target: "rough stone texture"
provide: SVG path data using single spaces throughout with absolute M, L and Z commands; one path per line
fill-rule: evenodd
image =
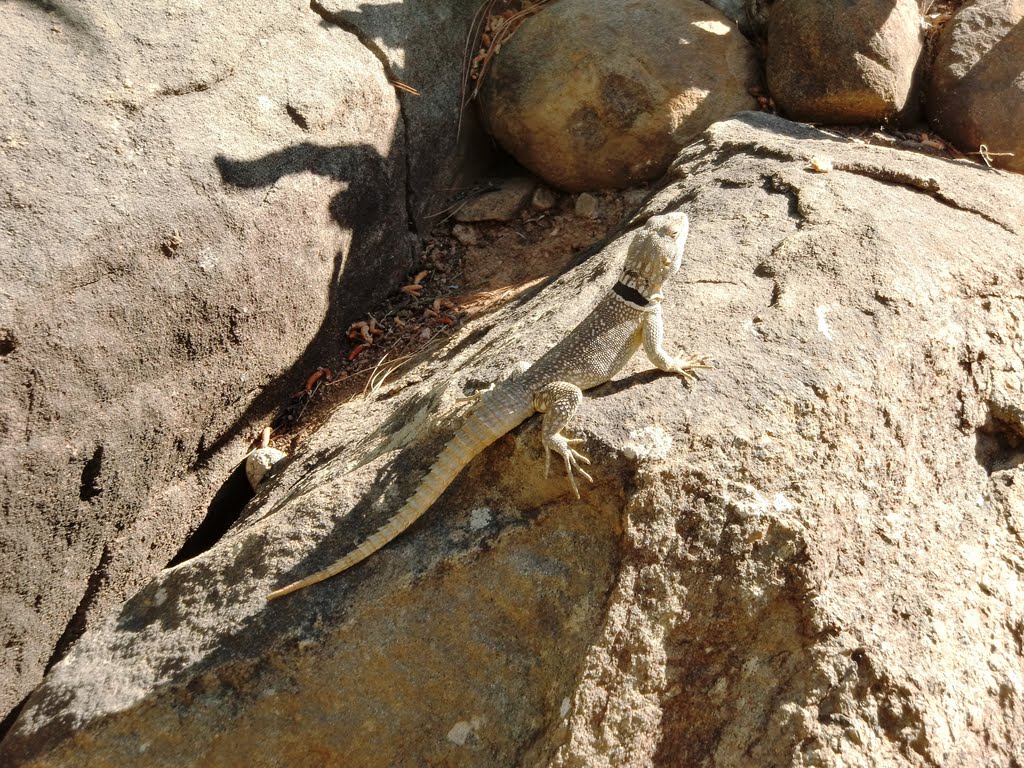
M 698 0 L 561 0 L 526 20 L 493 60 L 479 98 L 484 124 L 501 145 L 526 167 L 556 187 L 570 192 L 624 187 L 660 177 L 680 149 L 713 122 L 756 105 L 748 91 L 758 80 L 756 60 L 750 45 L 727 18 Z
M 239 528 L 201 557 L 165 572 L 83 639 L 34 694 L 0 751 L 6 766 L 205 765 L 240 766 L 843 766 L 1010 765 L 1024 761 L 1024 681 L 1021 677 L 1024 387 L 1024 244 L 1023 179 L 992 175 L 976 166 L 843 141 L 768 115 L 747 114 L 717 125 L 674 166 L 674 181 L 647 204 L 646 212 L 681 206 L 691 214 L 690 255 L 666 300 L 669 348 L 716 354 L 718 365 L 691 388 L 636 359 L 617 381 L 591 392 L 578 417 L 597 481 L 575 502 L 559 472 L 545 480 L 536 418 L 475 459 L 428 514 L 389 547 L 350 572 L 274 604 L 263 602 L 268 589 L 317 570 L 394 512 L 457 423 L 455 395 L 547 347 L 614 281 L 627 239 L 621 238 L 529 300 L 478 321 L 415 372 L 425 383 L 393 388 L 341 410 L 252 502 Z M 833 172 L 813 173 L 809 160 L 832 157 Z
M 459 73 L 441 74 L 441 54 L 459 55 L 475 2 L 434 3 L 417 17 L 416 37 L 431 37 L 431 64 L 385 68 L 375 51 L 301 2 L 146 4 L 125 0 L 68 4 L 29 0 L 4 4 L 0 69 L 0 273 L 0 692 L 0 720 L 40 682 L 45 668 L 98 616 L 131 595 L 166 564 L 201 520 L 245 501 L 223 484 L 270 410 L 339 344 L 338 328 L 404 278 L 414 243 L 411 223 L 429 209 L 424 192 L 451 184 Z M 397 96 L 387 73 L 418 81 L 416 66 L 435 76 L 420 98 Z M 396 28 L 415 21 L 401 9 Z
M 993 165 L 1024 173 L 1024 13 L 1024 0 L 987 1 L 965 5 L 945 28 L 939 39 L 937 57 L 931 70 L 928 91 L 928 111 L 930 121 L 939 133 L 966 152 L 976 152 L 983 143 L 994 153 L 1012 153 L 1012 156 L 996 155 L 992 157 Z
M 766 72 L 769 91 L 783 114 L 795 120 L 838 124 L 888 121 L 900 116 L 911 117 L 917 106 L 912 96 L 916 69 L 923 45 L 921 18 L 916 0 L 781 0 L 772 6 L 768 22 Z

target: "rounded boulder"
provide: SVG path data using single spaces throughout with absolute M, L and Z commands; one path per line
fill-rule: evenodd
M 867 0 L 855 3 L 842 0 L 782 0 L 773 6 L 768 25 L 768 53 L 766 61 L 766 78 L 770 93 L 784 115 L 794 120 L 835 124 L 889 121 L 903 113 L 911 100 L 915 72 L 922 48 L 921 19 L 916 0 Z
M 992 164 L 1018 172 L 1024 172 L 1024 30 L 1024 0 L 986 0 L 965 5 L 942 32 L 927 91 L 927 102 L 930 122 L 940 134 L 966 152 L 976 152 L 985 144 Z
M 480 94 L 481 115 L 489 131 L 519 162 L 552 185 L 570 192 L 628 187 L 660 177 L 678 152 L 712 123 L 757 105 L 748 90 L 758 82 L 756 57 L 750 44 L 724 15 L 697 0 L 561 0 L 526 20 L 493 60 Z

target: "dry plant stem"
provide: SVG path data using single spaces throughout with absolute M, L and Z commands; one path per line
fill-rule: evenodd
M 462 115 L 469 102 L 477 97 L 487 72 L 491 59 L 496 55 L 502 44 L 511 37 L 525 19 L 543 9 L 552 0 L 538 0 L 517 11 L 502 21 L 494 31 L 482 53 L 474 56 L 474 51 L 481 50 L 481 46 L 476 44 L 482 38 L 487 27 L 487 23 L 498 0 L 486 0 L 476 12 L 468 34 L 462 67 L 462 80 L 460 96 L 461 102 L 457 132 L 460 136 Z M 480 67 L 475 84 L 470 93 L 470 82 L 473 78 L 473 70 L 477 59 L 480 59 Z
M 467 97 L 472 66 L 473 51 L 475 47 L 474 43 L 479 39 L 490 11 L 497 0 L 485 0 L 477 10 L 469 29 L 464 50 L 461 78 L 459 119 L 457 125 L 457 140 L 460 136 L 463 113 L 471 98 Z

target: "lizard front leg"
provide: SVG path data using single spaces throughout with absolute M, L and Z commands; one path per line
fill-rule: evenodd
M 685 358 L 681 356 L 670 356 L 663 347 L 664 328 L 660 304 L 654 307 L 645 317 L 643 323 L 643 345 L 645 352 L 651 361 L 658 369 L 668 372 L 681 374 L 688 382 L 696 378 L 690 371 L 697 369 L 708 369 L 712 360 L 711 356 L 702 355 Z
M 592 483 L 592 477 L 582 468 L 581 463 L 590 464 L 589 459 L 572 448 L 572 444 L 582 442 L 580 439 L 570 439 L 561 434 L 561 430 L 567 426 L 583 397 L 582 391 L 575 385 L 567 382 L 557 381 L 548 384 L 533 394 L 533 405 L 536 410 L 544 414 L 542 425 L 542 439 L 545 452 L 545 477 L 549 473 L 551 449 L 557 452 L 564 460 L 569 481 L 575 495 L 578 499 L 580 495 L 573 473 L 574 470 Z

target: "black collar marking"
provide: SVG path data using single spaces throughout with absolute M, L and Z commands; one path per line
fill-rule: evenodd
M 646 307 L 650 302 L 644 295 L 634 288 L 619 281 L 614 284 L 612 291 L 631 304 L 641 307 Z

